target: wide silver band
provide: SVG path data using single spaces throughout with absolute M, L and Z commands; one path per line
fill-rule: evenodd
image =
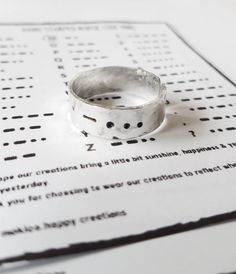
M 158 128 L 164 120 L 165 114 L 165 87 L 160 83 L 160 78 L 155 75 L 140 68 L 136 69 L 127 67 L 111 66 L 113 67 L 102 67 L 79 73 L 75 78 L 70 81 L 69 85 L 69 89 L 71 108 L 71 119 L 74 125 L 82 131 L 92 135 L 110 139 L 129 139 L 144 135 Z

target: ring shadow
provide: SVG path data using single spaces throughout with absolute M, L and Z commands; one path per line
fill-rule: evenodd
M 149 137 L 160 138 L 165 136 L 166 137 L 172 138 L 175 133 L 177 133 L 179 137 L 180 136 L 182 135 L 186 135 L 186 132 L 188 132 L 195 128 L 198 123 L 199 125 L 199 117 L 195 114 L 197 113 L 192 113 L 192 115 L 191 116 L 174 113 L 167 112 L 164 120 L 161 126 L 155 130 L 148 134 L 142 137 Z

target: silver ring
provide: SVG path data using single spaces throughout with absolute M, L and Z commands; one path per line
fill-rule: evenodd
M 82 131 L 90 134 L 108 139 L 128 139 L 138 137 L 151 132 L 159 127 L 163 122 L 165 115 L 165 86 L 162 85 L 159 77 L 141 68 L 136 69 L 134 68 L 114 66 L 93 69 L 80 73 L 69 82 L 69 87 L 71 118 L 73 125 Z

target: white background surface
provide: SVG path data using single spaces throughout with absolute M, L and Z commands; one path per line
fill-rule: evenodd
M 101 20 L 162 20 L 167 21 L 176 27 L 179 32 L 197 49 L 234 81 L 236 81 L 236 30 L 236 1 L 232 0 L 219 1 L 215 0 L 201 0 L 161 1 L 147 0 L 143 1 L 133 0 L 121 0 L 117 1 L 107 0 L 94 1 L 90 0 L 83 1 L 69 0 L 0 0 L 0 22 L 17 22 L 68 21 Z M 55 269 L 68 269 L 67 273 L 70 274 L 69 270 L 73 267 L 79 273 L 182 273 L 224 273 L 236 270 L 236 222 L 216 226 L 135 244 L 99 252 L 65 258 L 57 260 Z M 52 262 L 45 262 L 44 273 L 46 273 L 47 268 L 52 266 Z

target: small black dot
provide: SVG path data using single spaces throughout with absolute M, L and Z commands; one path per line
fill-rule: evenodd
M 7 117 L 3 117 L 2 120 L 7 120 L 8 118 Z
M 101 98 L 97 98 L 98 101 L 101 101 L 103 99 Z
M 24 130 L 26 128 L 24 127 L 20 127 L 20 130 Z
M 114 123 L 110 121 L 108 123 L 107 121 L 107 125 L 106 123 L 107 128 L 111 128 L 114 127 Z
M 127 129 L 131 126 L 130 125 L 129 123 L 125 123 L 124 126 L 125 129 Z
M 8 146 L 10 144 L 8 143 L 3 143 L 3 146 Z
M 109 100 L 109 97 L 106 97 L 103 99 L 108 100 Z
M 142 142 L 147 142 L 147 140 L 145 139 L 141 139 Z
M 36 142 L 36 139 L 31 139 L 31 142 Z
M 137 128 L 138 126 L 139 128 L 143 126 L 143 124 L 144 123 L 140 122 L 137 124 Z
M 155 138 L 151 137 L 150 139 L 151 141 L 155 141 Z
M 44 137 L 40 139 L 43 141 L 45 141 L 47 139 Z

